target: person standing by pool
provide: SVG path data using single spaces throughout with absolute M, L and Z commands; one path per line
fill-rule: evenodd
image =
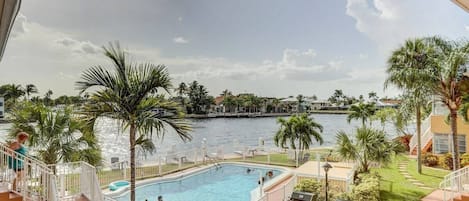
M 157 201 L 163 201 L 163 197 L 161 195 L 159 196 L 158 197 Z
M 8 164 L 9 168 L 16 172 L 16 176 L 14 180 L 13 179 L 13 184 L 12 189 L 16 191 L 17 180 L 21 180 L 23 176 L 24 165 L 22 160 L 24 160 L 24 156 L 26 155 L 27 151 L 26 146 L 25 148 L 24 144 L 30 136 L 25 132 L 19 132 L 17 135 L 16 141 L 14 141 L 9 144 L 9 148 L 13 150 L 15 150 L 14 151 L 8 159 Z

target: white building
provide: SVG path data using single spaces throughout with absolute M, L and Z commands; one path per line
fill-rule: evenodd
M 4 107 L 5 108 L 4 104 L 5 106 L 4 101 L 4 97 L 0 97 L 0 119 L 3 119 L 4 117 L 4 109 L 5 111 Z

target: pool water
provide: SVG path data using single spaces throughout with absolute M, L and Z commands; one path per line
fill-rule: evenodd
M 159 195 L 163 195 L 163 200 L 174 201 L 250 201 L 250 192 L 257 187 L 260 174 L 265 177 L 267 172 L 273 170 L 273 178 L 267 178 L 265 183 L 282 173 L 281 170 L 275 169 L 262 168 L 251 166 L 227 164 L 223 164 L 220 169 L 213 167 L 207 170 L 180 178 L 176 180 L 157 182 L 136 188 L 136 200 L 141 201 L 156 201 Z M 126 201 L 130 200 L 130 192 L 114 198 L 119 201 Z M 248 173 L 247 168 L 254 170 Z

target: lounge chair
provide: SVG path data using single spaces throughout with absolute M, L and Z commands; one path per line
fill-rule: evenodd
M 308 161 L 309 161 L 310 157 L 310 153 L 305 153 L 303 156 L 303 158 L 301 160 L 302 163 L 304 163 Z

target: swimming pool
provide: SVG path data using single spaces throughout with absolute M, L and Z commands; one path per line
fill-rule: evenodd
M 266 167 L 232 164 L 221 164 L 221 168 L 213 167 L 181 178 L 163 181 L 159 181 L 142 186 L 136 188 L 136 200 L 143 201 L 147 199 L 151 201 L 157 200 L 158 195 L 163 195 L 163 200 L 176 201 L 250 201 L 250 192 L 258 186 L 258 181 L 261 173 L 264 177 L 268 171 L 273 170 L 273 178 L 267 179 L 266 185 L 285 170 Z M 119 201 L 128 201 L 131 194 L 127 191 L 126 193 L 114 198 Z M 254 170 L 247 174 L 247 168 Z

